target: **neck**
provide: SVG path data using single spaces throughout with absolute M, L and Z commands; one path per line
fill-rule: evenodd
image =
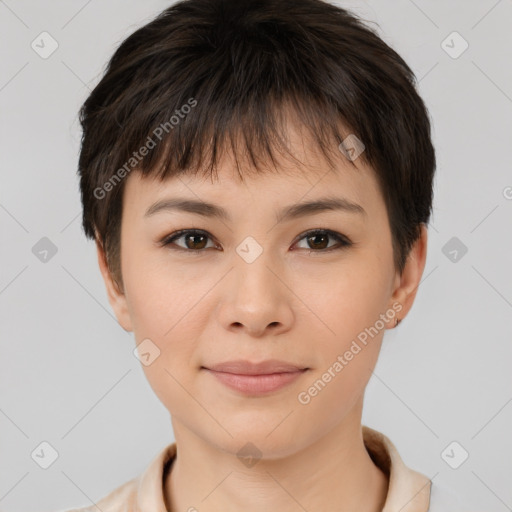
M 218 511 L 233 512 L 241 510 L 256 512 L 271 510 L 295 512 L 301 509 L 309 510 L 375 512 L 381 511 L 386 498 L 388 483 L 387 477 L 373 462 L 364 445 L 359 414 L 353 414 L 322 437 L 287 456 L 274 459 L 262 458 L 252 467 L 245 467 L 235 453 L 228 452 L 198 437 L 181 423 L 172 420 L 178 451 L 170 473 L 165 482 L 164 494 L 169 512 L 198 509 L 202 512 Z

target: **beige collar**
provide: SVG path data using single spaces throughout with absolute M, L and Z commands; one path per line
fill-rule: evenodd
M 429 507 L 430 499 L 431 481 L 424 475 L 407 467 L 401 458 L 396 448 L 389 438 L 379 432 L 363 425 L 363 437 L 366 448 L 375 464 L 389 477 L 389 483 L 387 497 L 382 512 L 427 512 Z

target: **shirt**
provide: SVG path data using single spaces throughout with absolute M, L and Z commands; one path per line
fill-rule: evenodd
M 432 483 L 429 478 L 405 465 L 393 443 L 382 433 L 363 425 L 362 430 L 364 444 L 374 463 L 387 475 L 389 483 L 386 500 L 382 512 L 467 512 L 450 491 Z M 96 504 L 102 512 L 167 512 L 164 499 L 164 482 L 176 455 L 176 442 L 168 445 L 156 456 L 139 476 L 123 484 L 104 497 Z M 98 508 L 91 506 L 70 510 L 66 512 L 97 512 Z

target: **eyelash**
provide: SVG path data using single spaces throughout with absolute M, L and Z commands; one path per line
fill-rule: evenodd
M 305 249 L 309 254 L 316 253 L 329 253 L 336 250 L 344 249 L 353 245 L 353 243 L 345 236 L 333 231 L 326 229 L 312 229 L 302 234 L 295 244 L 306 238 L 315 235 L 326 235 L 335 239 L 339 244 L 338 246 L 330 247 L 323 249 Z M 211 239 L 212 237 L 205 231 L 197 229 L 183 229 L 170 234 L 160 241 L 161 246 L 168 247 L 174 250 L 190 253 L 194 253 L 198 255 L 206 250 L 206 248 L 194 250 L 177 246 L 171 247 L 174 241 L 179 239 L 186 235 L 204 235 Z

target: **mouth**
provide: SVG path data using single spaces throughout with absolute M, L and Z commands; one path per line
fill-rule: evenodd
M 310 368 L 287 368 L 285 371 L 281 370 L 271 372 L 267 369 L 265 373 L 254 373 L 255 370 L 245 370 L 245 373 L 238 373 L 232 370 L 228 371 L 215 370 L 211 368 L 203 367 L 201 369 L 212 375 L 219 382 L 230 389 L 246 395 L 258 395 L 271 393 L 282 389 L 294 382 L 302 375 L 307 372 Z
M 247 360 L 238 359 L 201 367 L 209 370 L 219 372 L 250 376 L 258 376 L 274 374 L 288 373 L 292 373 L 308 369 L 304 366 L 275 359 L 270 359 L 255 363 Z

